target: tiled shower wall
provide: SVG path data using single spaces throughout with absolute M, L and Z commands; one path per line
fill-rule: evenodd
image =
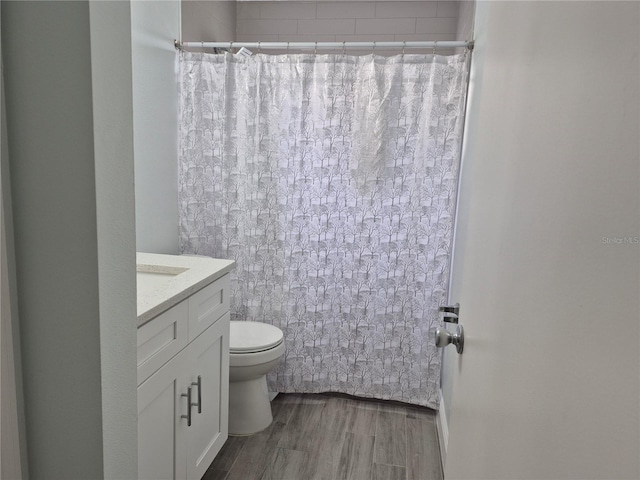
M 188 41 L 237 41 L 258 42 L 280 41 L 284 42 L 363 41 L 465 40 L 469 38 L 473 15 L 473 1 L 355 1 L 338 0 L 310 1 L 218 1 L 182 0 L 182 39 Z M 376 53 L 395 53 L 378 49 Z M 368 53 L 351 51 L 349 53 Z
M 269 2 L 248 1 L 237 3 L 236 41 L 395 41 L 432 40 L 456 40 L 458 17 L 458 1 L 371 1 L 367 2 L 323 1 L 300 2 L 292 1 L 273 1 Z

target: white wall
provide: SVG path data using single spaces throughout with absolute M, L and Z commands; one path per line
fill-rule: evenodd
M 96 212 L 98 248 L 98 281 L 100 328 L 100 347 L 102 402 L 102 452 L 104 477 L 109 479 L 132 478 L 137 475 L 137 331 L 136 326 L 137 304 L 134 289 L 136 275 L 135 236 L 133 141 L 133 120 L 131 54 L 131 14 L 129 2 L 123 1 L 90 2 L 90 29 L 91 52 Z
M 164 0 L 150 1 L 136 0 L 131 3 L 134 126 L 136 221 L 136 247 L 138 251 L 157 253 L 178 254 L 178 178 L 178 105 L 177 101 L 178 89 L 176 66 L 176 53 L 173 43 L 174 39 L 180 39 L 180 0 Z
M 66 2 L 2 2 L 2 43 L 5 71 L 6 109 L 12 198 L 29 469 L 31 478 L 133 478 L 137 475 L 135 371 L 135 283 L 134 248 L 133 199 L 130 80 L 130 20 L 127 2 L 106 2 L 98 6 L 85 1 Z

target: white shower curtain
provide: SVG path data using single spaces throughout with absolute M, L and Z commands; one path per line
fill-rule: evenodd
M 392 57 L 333 55 L 256 55 L 239 59 L 230 54 L 180 54 L 180 238 L 182 251 L 236 260 L 237 267 L 232 277 L 232 319 L 266 322 L 283 329 L 287 348 L 283 362 L 268 377 L 270 389 L 282 392 L 338 392 L 437 407 L 441 356 L 433 341 L 433 332 L 440 323 L 437 307 L 446 300 L 468 65 L 466 55 L 446 56 L 406 54 Z

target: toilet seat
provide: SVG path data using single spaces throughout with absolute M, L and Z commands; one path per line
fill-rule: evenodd
M 272 325 L 260 322 L 244 321 L 230 321 L 229 350 L 230 354 L 238 354 L 242 355 L 262 352 L 273 349 L 283 343 L 284 339 L 283 332 L 278 328 Z

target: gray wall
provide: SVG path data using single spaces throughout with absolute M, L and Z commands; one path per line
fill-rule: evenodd
M 215 1 L 199 0 L 182 0 L 182 39 L 185 41 L 236 41 L 236 10 L 237 2 L 220 0 Z
M 237 41 L 291 41 L 375 41 L 456 40 L 458 17 L 458 1 L 368 1 L 356 2 L 334 1 L 269 1 L 265 2 L 249 1 L 238 3 L 237 22 Z M 376 54 L 397 54 L 398 50 L 388 51 L 381 49 L 376 49 Z M 358 54 L 371 52 L 350 50 L 349 53 Z
M 132 163 L 130 81 L 129 16 L 127 2 L 106 2 L 98 7 L 86 1 L 64 2 L 2 2 L 2 43 L 5 79 L 7 128 L 11 174 L 17 279 L 30 478 L 102 478 L 106 475 L 127 478 L 136 477 L 135 323 L 134 227 L 130 213 L 133 209 L 133 177 L 130 172 Z M 108 77 L 94 79 L 111 69 Z

